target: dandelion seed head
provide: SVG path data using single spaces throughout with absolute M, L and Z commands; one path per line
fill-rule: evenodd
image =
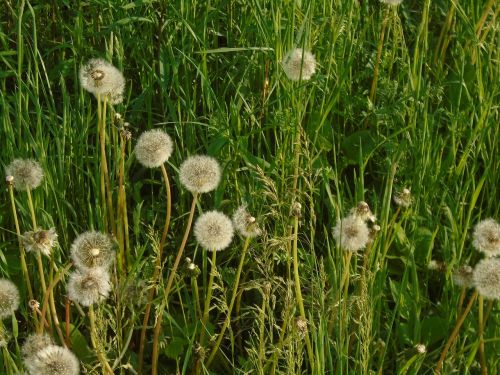
M 314 74 L 316 70 L 316 61 L 314 55 L 310 52 L 306 50 L 299 48 L 294 48 L 286 54 L 282 61 L 282 66 L 285 73 L 290 80 L 294 81 L 305 80 L 309 80 Z
M 52 228 L 48 230 L 39 229 L 32 231 L 25 232 L 21 237 L 24 247 L 27 252 L 39 252 L 48 257 L 50 256 L 52 250 L 56 244 L 57 240 L 57 234 L 55 228 Z
M 27 359 L 33 356 L 46 347 L 54 344 L 50 336 L 46 334 L 30 334 L 26 339 L 22 347 L 21 351 L 24 358 Z
M 90 268 L 92 269 L 76 270 L 70 275 L 67 287 L 68 295 L 70 299 L 79 303 L 84 306 L 89 306 L 93 304 L 101 302 L 107 298 L 111 290 L 110 277 L 108 271 L 102 268 Z
M 80 373 L 79 368 L 79 362 L 76 356 L 68 349 L 54 345 L 50 345 L 42 349 L 25 361 L 25 366 L 30 375 L 76 375 Z
M 0 321 L 10 316 L 18 309 L 20 301 L 20 297 L 18 289 L 14 283 L 7 279 L 2 278 L 0 281 Z
M 214 190 L 219 184 L 221 177 L 221 171 L 220 166 L 216 159 L 208 156 L 198 155 L 196 156 L 191 156 L 184 161 L 180 167 L 180 182 L 186 189 L 193 193 L 205 193 Z
M 246 205 L 242 205 L 234 212 L 233 217 L 233 223 L 235 230 L 239 233 L 244 237 L 255 237 L 260 235 L 261 231 L 256 221 L 255 217 L 254 217 L 248 213 Z
M 298 217 L 296 218 L 301 218 L 302 216 L 302 206 L 300 202 L 293 202 L 292 206 L 291 207 L 291 216 Z
M 359 217 L 355 215 L 350 215 L 340 220 L 339 220 L 333 230 L 333 235 L 338 245 L 346 251 L 355 252 L 364 248 L 367 244 L 369 240 L 370 232 L 365 222 Z
M 201 215 L 197 220 L 194 227 L 194 235 L 202 247 L 209 251 L 219 251 L 228 247 L 232 240 L 234 229 L 231 221 L 227 216 L 220 212 L 216 211 L 210 211 Z
M 473 234 L 473 240 L 472 244 L 477 251 L 483 252 L 487 256 L 496 256 L 500 255 L 500 225 L 493 218 L 488 218 L 478 223 L 475 228 Z
M 159 167 L 168 160 L 172 153 L 173 149 L 173 143 L 170 136 L 165 132 L 159 129 L 154 129 L 142 133 L 139 138 L 134 150 L 136 157 L 141 164 L 148 168 L 152 168 Z
M 415 345 L 415 347 L 416 351 L 420 354 L 425 354 L 427 351 L 426 346 L 423 344 L 419 344 Z
M 461 266 L 453 272 L 452 277 L 453 282 L 458 286 L 462 287 L 469 288 L 473 287 L 473 268 L 468 265 L 463 265 L 465 266 Z
M 102 97 L 106 96 L 108 101 L 112 104 L 117 104 L 123 100 L 123 93 L 125 85 L 125 81 L 122 73 L 118 69 L 108 62 L 102 59 L 99 58 L 90 60 L 80 68 L 79 74 L 80 82 L 83 88 L 97 97 L 99 95 Z
M 42 169 L 40 165 L 37 161 L 30 159 L 14 159 L 6 168 L 6 176 L 12 176 L 13 178 L 14 187 L 18 190 L 30 190 L 34 189 L 40 185 L 42 181 L 44 174 Z
M 71 246 L 71 257 L 76 266 L 80 268 L 109 267 L 113 262 L 115 258 L 115 245 L 108 235 L 95 231 L 89 231 L 81 234 L 76 238 Z
M 473 284 L 480 295 L 487 299 L 496 300 L 500 300 L 500 259 L 496 258 L 484 258 L 475 267 L 473 273 Z
M 446 264 L 442 261 L 441 261 L 433 259 L 431 260 L 430 260 L 427 266 L 427 267 L 429 270 L 438 271 L 444 271 L 446 268 Z
M 409 189 L 405 188 L 404 189 L 394 195 L 393 199 L 396 205 L 397 205 L 401 207 L 408 208 L 412 203 L 412 197 L 411 192 Z
M 362 201 L 360 201 L 356 207 L 351 210 L 351 214 L 353 214 L 357 216 L 364 221 L 368 221 L 372 223 L 376 223 L 376 218 L 374 214 L 372 212 L 369 206 L 366 202 Z
M 396 6 L 402 3 L 403 0 L 380 0 L 380 2 L 381 2 L 388 5 L 395 6 Z

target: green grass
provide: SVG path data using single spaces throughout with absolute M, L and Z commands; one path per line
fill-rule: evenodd
M 224 176 L 216 192 L 201 195 L 196 214 L 216 208 L 230 215 L 244 201 L 266 232 L 251 242 L 230 326 L 210 370 L 212 374 L 270 374 L 274 358 L 276 374 L 431 374 L 459 314 L 460 289 L 452 284 L 451 273 L 461 264 L 476 264 L 482 256 L 472 248 L 471 231 L 477 222 L 488 217 L 500 219 L 499 46 L 498 3 L 481 19 L 489 1 L 407 1 L 393 9 L 375 0 L 247 1 L 38 1 L 10 0 L 0 10 L 0 163 L 2 168 L 19 156 L 37 159 L 45 171 L 44 184 L 33 192 L 39 226 L 57 228 L 60 246 L 53 259 L 60 269 L 69 262 L 69 247 L 79 232 L 104 229 L 100 192 L 99 147 L 95 99 L 78 85 L 78 69 L 89 57 L 105 57 L 122 70 L 127 81 L 125 102 L 115 108 L 130 125 L 132 140 L 128 143 L 125 164 L 127 204 L 131 249 L 128 273 L 116 274 L 114 291 L 105 304 L 95 306 L 100 343 L 117 374 L 135 374 L 144 305 L 128 303 L 134 298 L 124 294 L 123 284 L 149 286 L 165 215 L 165 192 L 160 171 L 144 169 L 131 153 L 141 131 L 159 127 L 171 135 L 176 146 L 167 166 L 172 184 L 173 207 L 162 284 L 164 288 L 186 224 L 192 196 L 179 183 L 177 168 L 188 155 L 206 153 L 220 160 Z M 200 330 L 191 281 L 179 272 L 165 313 L 160 341 L 159 374 L 191 373 L 197 358 L 196 344 Z M 19 348 L 27 334 L 34 331 L 19 259 L 19 254 L 8 190 L 0 192 L 0 275 L 18 282 L 23 301 L 14 319 L 2 322 L 11 337 L 0 359 L 0 373 L 13 374 L 23 365 Z M 368 252 L 361 252 L 351 260 L 348 290 L 337 304 L 345 256 L 332 237 L 332 226 L 361 200 L 367 201 L 382 228 Z M 236 237 L 230 248 L 217 255 L 217 274 L 208 329 L 214 340 L 223 323 L 244 241 Z M 477 302 L 448 354 L 443 374 L 480 374 Z M 314 358 L 313 372 L 305 341 L 295 324 L 300 312 L 296 304 L 292 263 L 293 221 L 290 212 L 294 200 L 303 204 L 298 237 L 300 282 Z M 103 373 L 89 340 L 89 320 L 72 304 L 70 313 L 72 349 L 89 373 Z M 295 45 L 311 49 L 318 62 L 318 71 L 309 82 L 289 82 L 279 64 L 285 53 Z M 486 357 L 490 375 L 500 367 L 500 306 L 494 302 L 485 329 Z M 202 308 L 210 269 L 209 257 L 190 236 L 185 252 L 202 271 L 197 280 Z M 111 137 L 107 150 L 116 203 L 119 159 L 118 142 Z M 15 192 L 21 231 L 31 230 L 31 218 L 25 193 Z M 387 17 L 374 102 L 369 100 L 382 24 Z M 391 197 L 404 186 L 412 189 L 413 205 L 399 212 Z M 55 289 L 57 315 L 64 326 L 67 276 Z M 35 257 L 26 254 L 35 294 L 42 300 Z M 144 373 L 150 373 L 153 330 L 148 328 Z M 445 271 L 433 271 L 426 267 L 432 258 L 446 263 Z M 293 191 L 296 149 L 300 151 L 297 191 Z M 150 325 L 163 298 L 161 286 L 154 300 Z M 417 354 L 416 344 L 426 344 L 426 354 Z M 327 330 L 333 315 L 332 334 Z

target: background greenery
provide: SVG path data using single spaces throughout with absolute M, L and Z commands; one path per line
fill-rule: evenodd
M 452 269 L 462 264 L 474 264 L 482 257 L 471 249 L 470 229 L 482 218 L 499 218 L 499 95 L 500 91 L 498 1 L 406 1 L 395 9 L 374 0 L 246 1 L 122 1 L 43 1 L 5 0 L 0 9 L 0 163 L 3 167 L 19 156 L 39 160 L 45 172 L 44 185 L 33 192 L 40 226 L 55 226 L 59 235 L 58 265 L 68 261 L 69 246 L 78 233 L 103 226 L 99 195 L 98 141 L 95 98 L 83 91 L 78 82 L 78 68 L 91 57 L 104 57 L 123 70 L 127 82 L 125 102 L 115 108 L 130 124 L 132 136 L 126 159 L 127 197 L 133 260 L 127 279 L 138 285 L 152 275 L 155 247 L 166 212 L 160 171 L 142 168 L 130 153 L 141 131 L 158 127 L 172 135 L 176 148 L 168 164 L 173 186 L 173 221 L 165 253 L 168 259 L 164 277 L 179 245 L 192 197 L 179 186 L 177 168 L 189 154 L 206 153 L 219 159 L 225 172 L 219 189 L 202 197 L 198 210 L 219 209 L 229 214 L 244 201 L 265 229 L 265 235 L 252 243 L 242 279 L 243 292 L 233 313 L 233 325 L 211 370 L 218 374 L 269 373 L 268 361 L 277 354 L 277 374 L 309 373 L 306 353 L 294 326 L 297 313 L 288 272 L 296 131 L 302 131 L 297 199 L 303 206 L 299 240 L 300 275 L 310 334 L 317 360 L 317 374 L 431 373 L 457 318 L 460 290 L 451 283 Z M 332 239 L 332 226 L 360 200 L 368 201 L 382 228 L 369 253 L 353 259 L 346 319 L 336 320 L 331 336 L 327 328 L 343 269 L 343 255 Z M 161 336 L 160 373 L 190 373 L 194 356 L 196 320 L 189 280 L 179 277 Z M 137 364 L 138 337 L 143 305 L 116 310 L 116 294 L 99 311 L 107 354 L 112 363 L 125 348 L 117 373 L 130 373 Z M 478 372 L 477 305 L 463 326 L 457 343 L 448 355 L 446 373 L 473 374 Z M 0 191 L 0 274 L 13 280 L 21 277 L 13 220 L 6 187 Z M 219 330 L 243 242 L 236 238 L 231 247 L 219 255 L 216 304 L 211 316 L 212 330 Z M 312 50 L 318 62 L 318 72 L 309 82 L 295 83 L 288 81 L 279 64 L 286 51 L 297 45 Z M 500 316 L 495 302 L 485 330 L 487 360 L 491 373 L 499 366 Z M 87 347 L 85 318 L 72 309 L 74 350 L 90 372 L 95 359 Z M 23 300 L 9 350 L 20 364 L 19 344 L 29 331 L 27 300 Z M 383 18 L 388 17 L 375 101 L 368 100 Z M 207 259 L 191 238 L 185 253 L 201 268 L 200 287 L 207 282 Z M 410 187 L 415 201 L 409 210 L 398 211 L 390 199 L 394 191 Z M 17 194 L 22 231 L 30 230 L 30 216 L 24 194 Z M 117 177 L 118 151 L 109 146 L 112 179 Z M 60 318 L 64 313 L 64 282 L 57 289 Z M 428 270 L 431 258 L 445 263 L 445 270 Z M 428 352 L 418 355 L 415 344 L 425 344 Z M 28 258 L 30 269 L 35 270 L 34 258 Z

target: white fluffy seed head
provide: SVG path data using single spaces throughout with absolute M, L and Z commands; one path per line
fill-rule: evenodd
M 209 251 L 219 251 L 225 249 L 230 245 L 234 232 L 232 222 L 227 216 L 220 212 L 216 211 L 210 211 L 201 215 L 197 220 L 194 227 L 194 235 L 202 247 Z
M 496 258 L 485 258 L 476 265 L 473 272 L 473 284 L 480 295 L 487 299 L 496 300 L 500 300 L 500 259 Z
M 10 316 L 18 309 L 20 301 L 20 297 L 18 289 L 14 283 L 7 279 L 2 278 L 0 281 L 0 321 Z
M 370 232 L 368 227 L 362 219 L 356 215 L 350 215 L 340 220 L 339 220 L 333 230 L 333 235 L 338 245 L 346 251 L 355 252 L 364 248 L 367 244 L 369 240 Z
M 380 2 L 393 6 L 396 6 L 402 3 L 403 0 L 380 0 Z
M 295 48 L 288 52 L 285 56 L 282 61 L 282 66 L 285 73 L 290 80 L 294 81 L 305 80 L 309 80 L 316 71 L 316 61 L 314 56 L 311 52 L 304 50 L 300 48 Z
M 409 207 L 412 203 L 413 200 L 410 189 L 405 188 L 395 194 L 393 198 L 395 204 L 401 207 L 405 208 Z
M 12 176 L 13 178 L 14 187 L 18 190 L 30 190 L 34 189 L 40 185 L 42 181 L 44 174 L 42 169 L 40 165 L 37 161 L 30 159 L 14 159 L 6 168 L 6 176 Z
M 68 349 L 54 345 L 49 345 L 39 351 L 34 355 L 25 360 L 25 366 L 30 375 L 76 375 L 80 373 L 79 368 L 79 362 L 76 356 Z
M 260 235 L 261 231 L 256 220 L 253 216 L 248 213 L 246 205 L 242 205 L 234 212 L 233 217 L 233 224 L 235 229 L 241 236 L 246 237 L 255 237 Z
M 115 245 L 108 235 L 95 231 L 89 231 L 81 234 L 76 238 L 71 246 L 71 256 L 73 261 L 78 268 L 89 268 L 100 267 L 107 268 L 114 262 L 115 256 Z
M 30 334 L 26 339 L 22 347 L 21 351 L 23 356 L 25 360 L 29 360 L 32 356 L 37 354 L 41 350 L 50 345 L 54 344 L 50 336 L 46 334 Z
M 186 159 L 180 166 L 180 182 L 186 189 L 193 193 L 205 193 L 214 190 L 219 184 L 221 177 L 221 171 L 220 166 L 216 159 L 208 156 L 198 155 L 196 156 L 192 156 Z
M 470 288 L 473 287 L 473 268 L 467 265 L 463 265 L 465 266 L 461 266 L 456 270 L 454 271 L 452 275 L 452 279 L 455 285 L 466 288 Z
M 496 256 L 500 255 L 500 225 L 493 218 L 488 218 L 478 223 L 475 228 L 473 234 L 473 241 L 472 243 L 475 249 L 484 253 L 487 257 Z
M 70 275 L 67 287 L 68 295 L 70 299 L 79 303 L 84 306 L 89 306 L 93 304 L 101 302 L 107 298 L 111 289 L 110 278 L 108 271 L 102 268 L 91 268 L 93 269 L 76 270 Z
M 80 82 L 83 88 L 96 96 L 100 95 L 102 100 L 105 96 L 111 104 L 117 104 L 123 101 L 123 93 L 125 85 L 125 81 L 122 73 L 118 69 L 108 62 L 102 59 L 98 58 L 90 60 L 80 68 L 79 74 Z
M 52 228 L 48 230 L 39 229 L 32 231 L 25 232 L 21 237 L 24 247 L 27 252 L 39 252 L 44 255 L 49 257 L 57 241 L 57 234 L 55 228 Z
M 138 140 L 134 150 L 136 157 L 141 164 L 148 168 L 153 168 L 158 167 L 168 160 L 172 153 L 173 147 L 173 143 L 170 136 L 162 130 L 154 129 L 142 133 Z

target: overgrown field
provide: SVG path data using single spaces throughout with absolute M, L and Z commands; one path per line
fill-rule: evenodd
M 1 0 L 0 13 L 0 166 L 7 179 L 0 192 L 0 374 L 66 375 L 81 374 L 498 374 L 500 367 L 500 231 L 500 226 L 487 218 L 500 221 L 500 32 L 498 0 L 405 0 L 397 6 L 374 0 L 134 0 Z M 86 64 L 93 58 L 105 59 L 124 74 L 123 101 L 110 92 L 98 93 L 102 73 Z M 183 162 L 194 155 L 210 155 L 187 166 Z M 307 51 L 292 65 L 294 47 Z M 20 171 L 18 158 L 36 161 Z M 490 264 L 486 271 L 471 271 L 480 262 Z M 96 86 L 88 92 L 84 79 Z

